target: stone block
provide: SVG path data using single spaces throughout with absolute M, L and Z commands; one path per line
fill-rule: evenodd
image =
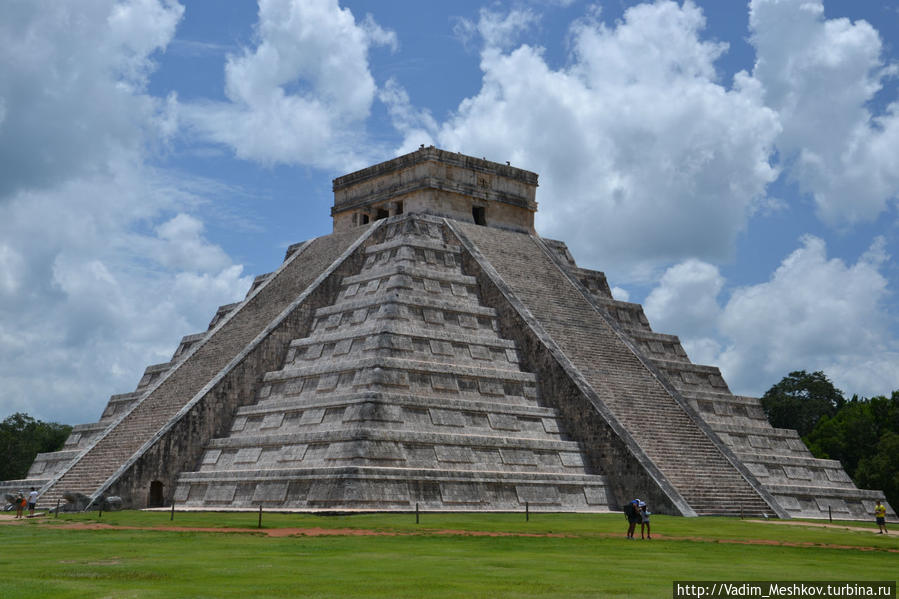
M 257 484 L 253 493 L 252 500 L 255 503 L 283 503 L 287 497 L 288 486 L 288 482 L 265 482 Z
M 516 493 L 521 504 L 528 503 L 538 505 L 559 505 L 561 498 L 558 488 L 554 486 L 544 485 L 530 485 L 520 484 L 515 486 Z
M 521 427 L 520 427 L 518 419 L 516 416 L 508 414 L 488 413 L 487 417 L 491 428 L 495 430 L 515 431 L 519 431 Z
M 261 424 L 260 429 L 280 428 L 283 422 L 284 416 L 283 411 L 278 413 L 270 413 L 265 415 L 263 419 Z
M 429 413 L 432 424 L 439 426 L 464 427 L 466 425 L 466 421 L 462 412 L 443 409 L 429 408 Z
M 173 499 L 176 504 L 181 503 L 188 501 L 190 490 L 191 484 L 179 483 L 176 488 L 173 497 Z
M 429 343 L 432 354 L 438 355 L 451 356 L 455 354 L 454 349 L 452 343 L 446 341 L 436 340 L 431 339 Z
M 473 463 L 474 459 L 472 451 L 468 446 L 453 446 L 435 445 L 434 450 L 437 460 L 441 462 L 454 463 Z
M 468 292 L 467 288 L 463 285 L 452 283 L 451 286 L 451 290 L 453 295 L 459 297 L 468 297 Z
M 799 501 L 796 497 L 784 495 L 776 495 L 775 498 L 782 507 L 787 510 L 792 512 L 801 510 L 801 506 Z
M 422 310 L 424 322 L 431 324 L 438 324 L 442 325 L 444 322 L 444 315 L 443 311 L 429 308 L 425 308 Z
M 316 390 L 318 393 L 332 391 L 336 389 L 339 381 L 339 373 L 328 373 L 319 377 L 318 384 Z
M 440 492 L 442 501 L 447 504 L 479 504 L 485 501 L 485 491 L 480 483 L 474 482 L 442 482 L 440 485 Z
M 559 455 L 563 466 L 571 468 L 584 468 L 584 463 L 581 453 L 570 452 L 560 452 Z
M 458 391 L 457 379 L 451 375 L 446 375 L 432 374 L 430 377 L 432 389 L 439 391 Z
M 308 425 L 319 424 L 322 422 L 324 414 L 324 409 L 308 409 L 303 411 L 299 421 L 299 425 Z
M 799 466 L 784 466 L 783 468 L 785 473 L 788 478 L 793 479 L 801 479 L 808 480 L 812 478 L 808 468 L 803 467 Z
M 334 347 L 332 354 L 334 356 L 339 356 L 347 354 L 350 352 L 353 343 L 353 339 L 342 339 L 337 341 Z
M 849 513 L 849 507 L 843 499 L 834 497 L 817 497 L 815 499 L 817 505 L 821 512 L 827 512 L 829 506 L 833 513 Z
M 536 465 L 536 459 L 533 451 L 526 450 L 506 449 L 501 449 L 499 450 L 502 460 L 502 462 L 507 465 Z
M 754 476 L 764 478 L 770 476 L 767 466 L 765 464 L 750 462 L 745 462 L 745 465 Z
M 585 486 L 584 491 L 585 499 L 587 504 L 593 506 L 601 506 L 608 505 L 608 501 L 605 489 L 604 487 L 592 486 Z
M 468 347 L 471 358 L 477 360 L 491 360 L 492 358 L 491 353 L 487 347 L 480 345 L 469 345 Z
M 212 449 L 204 452 L 203 459 L 202 457 L 201 465 L 215 465 L 218 461 L 221 455 L 222 451 L 218 449 Z
M 233 501 L 237 488 L 237 484 L 230 484 L 214 483 L 207 487 L 204 497 L 204 502 L 217 503 L 229 503 Z
M 258 447 L 251 447 L 247 448 L 242 448 L 237 451 L 233 461 L 234 464 L 254 464 L 257 462 L 262 451 L 262 448 Z
M 298 462 L 303 460 L 306 454 L 308 446 L 307 444 L 297 444 L 293 445 L 287 445 L 281 448 L 279 461 L 284 462 Z
M 504 387 L 501 381 L 490 379 L 478 379 L 478 386 L 480 394 L 499 396 L 505 395 Z
M 843 469 L 831 468 L 825 468 L 824 471 L 828 480 L 835 482 L 843 483 L 847 483 L 852 482 L 850 478 Z
M 472 315 L 468 314 L 460 314 L 458 319 L 459 321 L 459 326 L 463 328 L 474 329 L 478 329 L 478 322 L 476 317 Z

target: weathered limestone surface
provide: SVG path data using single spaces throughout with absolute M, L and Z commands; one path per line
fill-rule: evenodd
M 590 404 L 601 418 L 593 417 L 570 423 L 587 439 L 595 438 L 604 428 L 598 421 L 603 420 L 619 428 L 619 436 L 632 440 L 630 456 L 615 453 L 618 463 L 638 462 L 653 477 L 656 488 L 621 488 L 619 501 L 638 494 L 664 493 L 679 512 L 704 514 L 777 513 L 780 506 L 766 500 L 757 483 L 740 471 L 721 446 L 662 385 L 623 341 L 606 319 L 566 277 L 536 237 L 519 233 L 500 231 L 454 222 L 452 227 L 468 240 L 481 267 L 492 267 L 509 298 L 520 302 L 519 310 L 532 329 L 542 330 L 581 380 L 583 390 L 579 397 L 556 395 L 553 399 L 559 402 L 570 401 L 576 405 L 568 409 L 590 413 Z M 607 474 L 614 480 L 617 466 L 614 462 L 604 466 Z
M 63 492 L 75 492 L 95 496 L 104 493 L 122 496 L 125 505 L 145 507 L 151 480 L 162 483 L 162 498 L 171 493 L 176 473 L 196 461 L 205 439 L 228 426 L 233 409 L 251 399 L 258 383 L 258 373 L 279 363 L 285 352 L 286 343 L 301 330 L 305 322 L 304 311 L 312 310 L 315 300 L 324 301 L 334 283 L 324 279 L 305 302 L 295 306 L 298 297 L 365 231 L 358 229 L 351 232 L 316 239 L 288 258 L 279 270 L 242 303 L 229 309 L 208 334 L 185 353 L 177 364 L 149 368 L 139 387 L 148 387 L 146 392 L 120 417 L 113 422 L 72 462 L 54 476 L 41 491 L 42 501 L 52 505 Z M 281 314 L 289 306 L 290 314 Z
M 522 231 L 532 231 L 537 204 L 535 199 L 537 183 L 536 173 L 440 149 L 431 146 L 335 179 L 334 184 L 335 203 L 332 212 L 335 231 L 343 231 L 376 219 L 411 213 L 423 213 L 447 217 L 468 222 L 474 222 L 473 208 L 482 209 L 483 224 Z
M 814 458 L 794 430 L 773 428 L 765 417 L 759 399 L 732 395 L 717 367 L 692 364 L 676 336 L 653 332 L 640 305 L 612 299 L 608 286 L 596 285 L 596 274 L 578 268 L 562 242 L 550 241 L 547 245 L 556 257 L 557 264 L 577 281 L 584 296 L 603 309 L 625 335 L 633 350 L 654 366 L 654 374 L 675 394 L 687 401 L 719 439 L 726 445 L 761 485 L 787 513 L 794 517 L 821 518 L 831 516 L 846 519 L 870 518 L 876 499 L 883 499 L 883 492 L 857 489 L 838 461 Z
M 255 404 L 238 409 L 229 435 L 210 441 L 197 471 L 181 474 L 174 500 L 194 506 L 271 507 L 318 509 L 414 509 L 415 505 L 431 510 L 487 509 L 581 510 L 608 510 L 605 478 L 586 465 L 582 445 L 569 440 L 555 410 L 541 404 L 534 375 L 522 370 L 515 344 L 497 334 L 496 311 L 482 304 L 476 280 L 461 271 L 461 248 L 450 240 L 439 220 L 413 214 L 389 220 L 382 238 L 366 247 L 366 259 L 360 271 L 344 278 L 334 304 L 316 310 L 309 336 L 292 341 L 282 368 L 266 375 Z

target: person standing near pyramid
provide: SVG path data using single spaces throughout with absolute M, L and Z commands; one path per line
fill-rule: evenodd
M 885 520 L 886 516 L 886 508 L 878 498 L 874 511 L 876 520 L 879 530 L 878 534 L 888 533 Z

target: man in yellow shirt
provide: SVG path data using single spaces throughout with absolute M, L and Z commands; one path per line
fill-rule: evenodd
M 874 511 L 877 525 L 880 529 L 878 534 L 888 533 L 886 526 L 885 520 L 886 514 L 886 507 L 882 503 L 878 498 Z

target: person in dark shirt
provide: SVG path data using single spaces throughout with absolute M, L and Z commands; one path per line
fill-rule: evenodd
M 642 518 L 638 510 L 639 500 L 635 499 L 625 506 L 624 511 L 625 516 L 628 521 L 627 538 L 633 540 L 636 524 L 641 522 Z

